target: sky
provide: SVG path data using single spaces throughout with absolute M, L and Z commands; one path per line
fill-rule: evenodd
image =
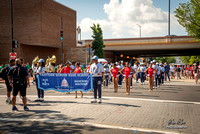
M 138 23 L 141 27 L 141 33 L 142 37 L 155 37 L 166 36 L 168 33 L 168 4 L 169 0 L 54 0 L 72 9 L 76 10 L 77 14 L 77 26 L 81 26 L 81 33 L 82 39 L 91 39 L 92 31 L 90 27 L 95 23 L 95 24 L 99 23 L 103 31 L 103 39 L 118 38 L 138 38 L 140 34 L 140 29 Z M 174 17 L 174 12 L 175 8 L 179 6 L 179 3 L 185 3 L 190 0 L 171 0 L 171 35 L 187 35 L 185 28 L 180 25 L 179 24 L 175 16 Z

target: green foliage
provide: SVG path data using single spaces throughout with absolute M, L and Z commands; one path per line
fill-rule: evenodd
M 168 64 L 171 63 L 175 63 L 176 61 L 175 57 L 157 57 L 153 58 L 153 59 L 160 63 L 164 63 L 167 62 Z
M 180 4 L 178 8 L 177 7 L 175 11 L 173 12 L 177 13 L 175 15 L 178 19 L 179 24 L 186 28 L 186 32 L 187 31 L 189 35 L 195 37 L 199 42 L 200 40 L 200 0 L 192 0 L 189 2 Z
M 192 65 L 193 64 L 199 62 L 200 62 L 200 56 L 181 56 L 180 58 L 183 62 L 183 63 Z
M 97 57 L 102 58 L 104 57 L 104 53 L 103 49 L 105 46 L 103 41 L 102 30 L 99 24 L 95 25 L 94 23 L 92 27 L 91 25 L 91 28 L 93 32 L 92 38 L 94 39 L 92 43 L 92 48 L 94 51 L 94 55 L 99 56 Z

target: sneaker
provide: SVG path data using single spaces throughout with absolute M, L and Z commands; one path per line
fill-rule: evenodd
M 29 111 L 29 108 L 26 106 L 24 106 L 24 111 Z
M 14 112 L 19 110 L 17 108 L 16 106 L 12 108 L 12 112 L 13 110 Z
M 92 102 L 91 100 L 91 103 L 97 103 L 97 100 L 95 98 Z
M 134 87 L 130 86 L 131 89 Z
M 7 99 L 6 102 L 8 104 L 12 104 L 12 101 Z
M 153 89 L 155 88 L 154 86 Z
M 39 98 L 35 100 L 35 102 L 39 102 L 40 100 L 40 98 Z
M 102 104 L 102 99 L 100 97 L 98 100 L 99 105 L 101 102 Z
M 44 98 L 42 98 L 41 97 L 40 102 L 44 102 Z
M 157 89 L 157 86 L 154 88 Z

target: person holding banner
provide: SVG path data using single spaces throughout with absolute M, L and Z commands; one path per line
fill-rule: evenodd
M 93 103 L 97 103 L 97 89 L 98 91 L 98 95 L 99 99 L 98 103 L 102 103 L 101 95 L 102 93 L 101 84 L 102 86 L 102 77 L 104 74 L 104 69 L 102 64 L 98 63 L 98 56 L 93 56 L 92 59 L 93 63 L 90 68 L 90 73 L 92 74 L 93 78 L 93 82 L 94 96 L 94 100 L 90 102 Z
M 110 74 L 114 75 L 113 76 L 113 82 L 114 92 L 116 93 L 118 90 L 118 82 L 119 78 L 117 65 L 116 65 L 114 62 L 113 67 L 110 71 Z
M 44 90 L 40 89 L 39 90 L 38 84 L 38 80 L 36 75 L 36 86 L 38 95 L 38 99 L 34 100 L 38 102 L 38 101 L 43 102 L 44 100 Z M 40 59 L 39 62 L 38 60 L 39 66 L 36 71 L 36 74 L 45 73 L 47 72 L 45 68 L 45 63 L 44 59 Z
M 75 67 L 75 73 L 83 73 L 83 72 L 80 66 L 80 62 L 76 62 L 75 65 L 76 69 Z M 77 91 L 75 91 L 75 98 L 77 98 Z M 83 92 L 81 91 L 80 90 L 81 94 L 81 99 L 83 96 Z
M 125 67 L 120 71 L 121 75 L 123 71 L 124 72 L 125 78 L 125 83 L 126 91 L 126 95 L 130 95 L 130 90 L 131 78 L 132 74 L 131 76 L 131 70 L 134 74 L 136 72 L 130 67 L 128 62 L 126 62 L 125 65 Z

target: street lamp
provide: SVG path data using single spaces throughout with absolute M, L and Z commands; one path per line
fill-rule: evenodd
M 140 30 L 140 39 L 141 37 L 141 25 L 137 24 L 139 26 Z
M 81 42 L 81 29 L 79 25 L 78 28 L 76 29 L 78 34 L 80 34 L 80 42 Z M 77 37 L 77 40 L 78 40 L 78 37 Z M 78 35 L 77 35 L 78 36 Z

